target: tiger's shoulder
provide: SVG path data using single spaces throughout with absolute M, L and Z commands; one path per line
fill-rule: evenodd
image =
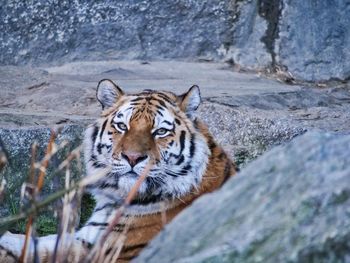
M 238 170 L 236 165 L 222 147 L 217 143 L 212 135 L 209 131 L 207 125 L 197 118 L 194 122 L 194 125 L 205 138 L 210 152 L 208 163 L 205 173 L 203 177 L 202 187 L 206 189 L 205 193 L 206 192 L 210 192 L 220 187 L 231 177 L 235 175 Z

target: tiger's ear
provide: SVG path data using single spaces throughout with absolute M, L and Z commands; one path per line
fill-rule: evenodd
M 201 102 L 201 98 L 200 91 L 199 87 L 197 85 L 193 85 L 187 92 L 179 96 L 178 97 L 178 102 L 181 110 L 185 112 L 189 118 L 192 118 L 192 116 L 195 111 L 199 106 Z
M 108 79 L 103 79 L 98 83 L 96 95 L 97 99 L 101 104 L 103 109 L 113 106 L 114 104 L 124 93 L 114 82 Z

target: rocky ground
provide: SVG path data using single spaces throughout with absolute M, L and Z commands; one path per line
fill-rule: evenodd
M 16 213 L 17 209 L 21 183 L 27 175 L 30 156 L 30 146 L 35 141 L 39 142 L 39 156 L 42 156 L 50 134 L 50 128 L 60 126 L 64 127 L 57 140 L 61 141 L 66 140 L 70 143 L 68 149 L 60 153 L 53 161 L 57 163 L 66 157 L 67 151 L 81 144 L 83 129 L 99 115 L 100 107 L 95 98 L 95 91 L 98 81 L 104 78 L 109 78 L 115 81 L 127 92 L 135 92 L 146 89 L 169 90 L 178 93 L 185 92 L 192 84 L 200 85 L 203 101 L 197 115 L 207 123 L 213 134 L 242 169 L 253 159 L 277 145 L 283 145 L 295 137 L 308 131 L 329 132 L 336 133 L 340 136 L 350 133 L 350 86 L 346 83 L 335 83 L 316 87 L 310 84 L 289 85 L 259 74 L 236 72 L 229 64 L 205 62 L 174 62 L 120 61 L 88 62 L 70 63 L 54 67 L 4 66 L 0 67 L 0 137 L 10 162 L 0 175 L 7 179 L 7 197 L 0 209 L 0 214 Z M 308 151 L 307 143 L 302 151 L 297 152 L 294 159 L 289 159 L 292 166 L 302 160 L 303 153 Z M 48 180 L 44 191 L 52 191 L 59 187 L 55 181 Z M 205 250 L 202 255 L 187 253 L 189 260 L 206 257 Z M 81 176 L 82 172 L 76 167 L 72 167 L 73 176 Z M 302 145 L 312 137 L 304 137 L 297 144 Z M 144 258 L 154 254 L 152 248 Z M 242 253 L 250 253 L 248 245 Z M 261 169 L 257 166 L 248 170 Z M 242 256 L 238 250 L 238 259 Z
M 228 151 L 234 159 L 257 156 L 270 147 L 292 138 L 308 130 L 315 129 L 345 133 L 349 132 L 350 121 L 350 89 L 348 84 L 337 84 L 315 88 L 309 85 L 287 85 L 272 79 L 268 79 L 258 74 L 236 73 L 228 64 L 220 63 L 160 62 L 132 61 L 109 61 L 107 62 L 80 62 L 70 63 L 57 67 L 16 67 L 12 66 L 0 67 L 0 135 L 10 131 L 28 129 L 33 130 L 61 125 L 75 125 L 83 127 L 94 120 L 101 110 L 95 98 L 95 91 L 98 81 L 104 78 L 109 78 L 115 81 L 127 92 L 136 92 L 147 88 L 165 90 L 181 93 L 194 84 L 200 85 L 203 103 L 198 112 L 199 117 L 206 122 L 217 139 Z M 12 142 L 3 138 L 5 146 L 9 149 Z

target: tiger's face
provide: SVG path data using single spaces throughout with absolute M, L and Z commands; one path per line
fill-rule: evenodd
M 200 103 L 200 95 L 198 86 L 194 86 L 185 94 L 177 96 L 169 92 L 159 92 L 147 90 L 137 94 L 126 94 L 115 84 L 109 80 L 103 80 L 98 84 L 97 97 L 103 108 L 101 119 L 87 129 L 85 137 L 85 156 L 88 174 L 92 174 L 98 170 L 110 167 L 111 172 L 93 186 L 92 193 L 111 199 L 126 196 L 148 163 L 151 162 L 152 167 L 146 179 L 142 184 L 138 193 L 137 202 L 147 203 L 176 198 L 183 196 L 194 190 L 200 183 L 207 164 L 210 151 L 202 134 L 196 129 L 192 115 Z

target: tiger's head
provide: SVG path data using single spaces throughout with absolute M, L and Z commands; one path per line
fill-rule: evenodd
M 99 120 L 87 129 L 85 136 L 85 160 L 88 174 L 92 174 L 100 169 L 110 167 L 111 171 L 93 186 L 92 191 L 95 195 L 101 195 L 110 199 L 121 197 L 125 197 L 140 175 L 148 162 L 154 164 L 138 192 L 137 201 L 146 203 L 179 198 L 196 189 L 199 185 L 206 168 L 210 152 L 205 139 L 196 127 L 193 114 L 201 102 L 200 91 L 197 86 L 193 86 L 184 94 L 178 96 L 170 92 L 161 92 L 150 90 L 145 90 L 136 94 L 127 94 L 110 80 L 105 79 L 99 82 L 97 89 L 97 99 L 101 103 L 103 111 Z

